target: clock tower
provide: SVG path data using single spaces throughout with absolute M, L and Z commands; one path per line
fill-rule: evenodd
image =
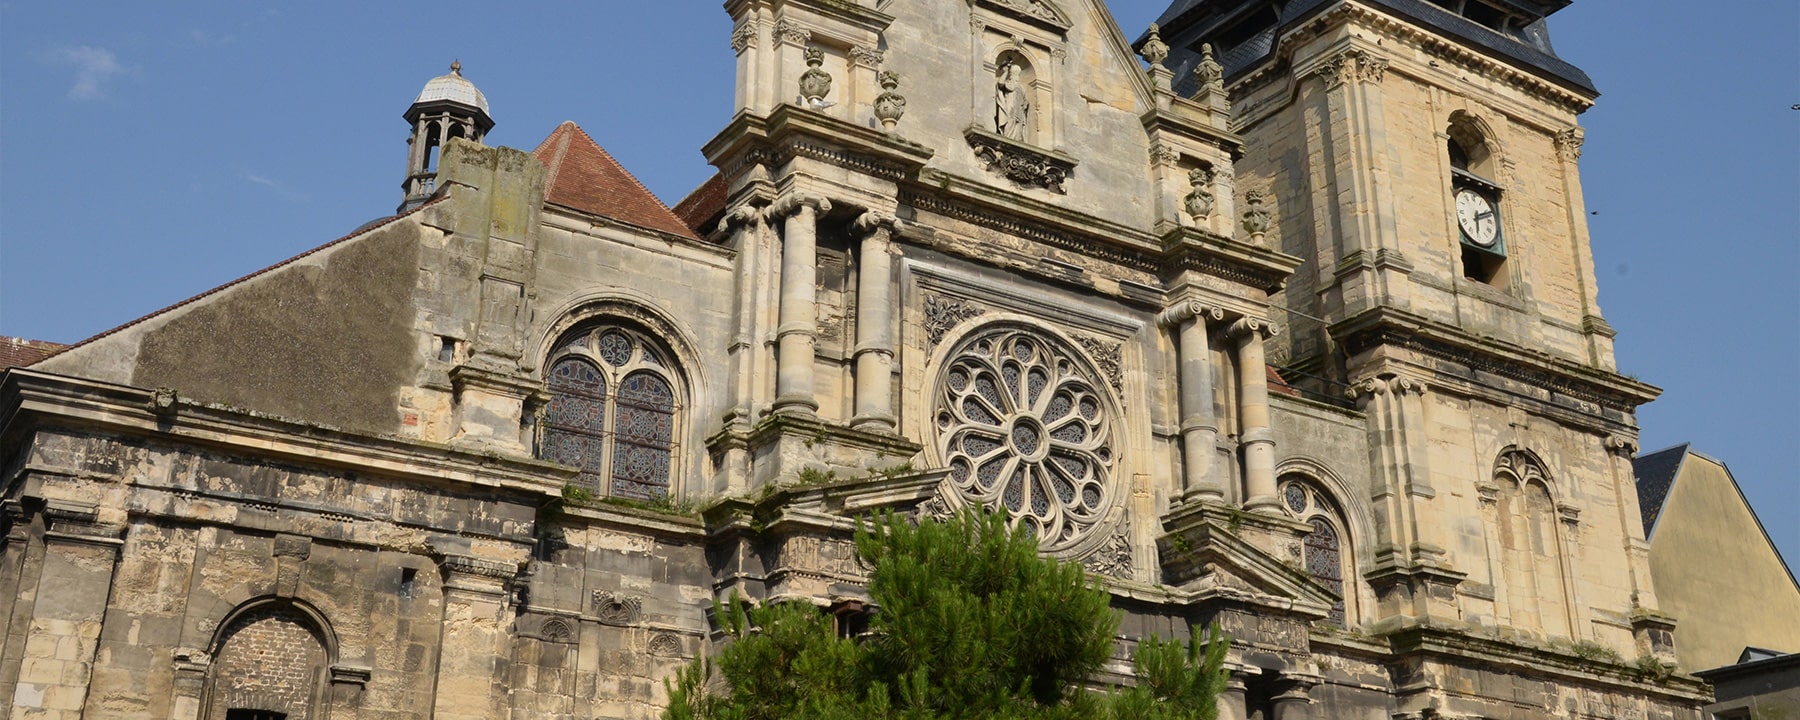
M 1222 72 L 1245 151 L 1235 167 L 1238 187 L 1266 191 L 1274 221 L 1268 236 L 1281 252 L 1306 259 L 1275 304 L 1287 307 L 1286 332 L 1271 342 L 1272 361 L 1308 373 L 1323 391 L 1348 385 L 1366 419 L 1375 531 L 1374 557 L 1359 570 L 1376 597 L 1377 630 L 1449 627 L 1504 634 L 1541 644 L 1591 643 L 1669 658 L 1668 619 L 1657 612 L 1629 464 L 1636 445 L 1635 408 L 1657 396 L 1658 389 L 1619 374 L 1613 361 L 1612 332 L 1599 308 L 1579 175 L 1583 131 L 1577 119 L 1599 95 L 1588 76 L 1553 53 L 1546 20 L 1569 0 L 1189 0 L 1175 3 L 1158 21 L 1180 89 L 1190 91 Z

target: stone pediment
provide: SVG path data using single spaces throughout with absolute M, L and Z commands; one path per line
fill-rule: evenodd
M 974 4 L 1001 14 L 1014 17 L 1037 24 L 1047 26 L 1057 31 L 1066 33 L 1072 24 L 1068 15 L 1048 0 L 975 0 Z
M 1337 598 L 1300 570 L 1271 555 L 1233 531 L 1232 525 L 1248 522 L 1241 511 L 1207 508 L 1172 521 L 1173 529 L 1158 540 L 1158 547 L 1166 582 L 1192 593 L 1197 601 L 1226 600 L 1312 617 L 1325 617 Z

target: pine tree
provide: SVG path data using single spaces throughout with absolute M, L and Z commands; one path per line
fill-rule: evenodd
M 932 720 L 956 718 L 1106 720 L 1213 720 L 1225 677 L 1222 667 L 1227 643 L 1214 627 L 1207 645 L 1146 638 L 1134 657 L 1137 685 L 1114 693 L 1091 692 L 1085 685 L 1110 655 L 1119 621 L 1106 592 L 1092 585 L 1079 565 L 1040 557 L 1029 534 L 1011 532 L 1003 516 L 967 511 L 945 522 L 911 523 L 890 513 L 856 534 L 857 551 L 870 570 L 869 593 L 879 610 L 863 638 L 839 639 L 831 619 L 809 604 L 794 602 L 753 608 L 738 600 L 716 606 L 714 614 L 731 640 L 712 661 L 701 657 L 669 683 L 670 704 L 664 720 Z M 714 674 L 723 689 L 707 683 Z

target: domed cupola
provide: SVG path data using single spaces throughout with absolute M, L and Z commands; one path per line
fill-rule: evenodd
M 462 137 L 479 144 L 495 123 L 490 116 L 486 98 L 474 84 L 462 76 L 460 62 L 452 62 L 449 73 L 429 80 L 404 115 L 412 129 L 409 139 L 409 155 L 406 178 L 403 182 L 404 200 L 398 211 L 404 212 L 428 200 L 435 191 L 438 154 L 451 138 Z

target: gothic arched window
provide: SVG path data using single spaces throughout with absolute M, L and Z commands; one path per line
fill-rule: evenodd
M 568 335 L 551 355 L 547 383 L 551 399 L 546 409 L 538 449 L 538 457 L 581 469 L 575 484 L 596 494 L 645 499 L 661 498 L 670 492 L 677 448 L 676 429 L 680 407 L 678 386 L 673 373 L 648 335 L 615 324 L 584 328 Z
M 1299 519 L 1313 528 L 1302 540 L 1303 566 L 1313 581 L 1337 595 L 1338 599 L 1332 606 L 1328 619 L 1332 624 L 1343 626 L 1347 625 L 1348 603 L 1353 594 L 1346 580 L 1350 576 L 1349 569 L 1354 567 L 1350 561 L 1342 517 L 1332 500 L 1302 476 L 1290 475 L 1282 479 L 1280 493 L 1286 507 Z
M 1496 487 L 1492 519 L 1503 557 L 1501 563 L 1509 620 L 1515 627 L 1559 635 L 1568 635 L 1568 617 L 1562 558 L 1557 530 L 1558 513 L 1549 488 L 1548 477 L 1541 463 L 1528 452 L 1512 450 L 1502 454 L 1493 477 Z

